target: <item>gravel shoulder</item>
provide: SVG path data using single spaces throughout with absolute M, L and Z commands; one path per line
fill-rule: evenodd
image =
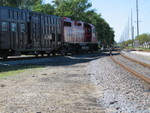
M 32 69 L 28 71 L 21 73 L 20 74 L 16 76 L 6 77 L 5 78 L 0 80 L 1 87 L 0 88 L 0 113 L 105 113 L 105 111 L 100 104 L 99 104 L 97 99 L 101 97 L 102 95 L 102 88 L 97 86 L 89 81 L 89 79 L 86 73 L 85 67 L 89 64 L 85 61 L 89 58 L 84 56 L 76 59 L 76 57 L 71 57 L 69 61 L 63 58 L 58 58 L 51 63 L 56 65 L 52 66 L 46 66 L 45 68 L 41 69 Z M 52 62 L 46 62 L 45 64 L 47 65 Z M 92 57 L 90 57 L 91 59 L 92 61 Z M 80 58 L 80 62 L 78 61 Z M 63 64 L 66 63 L 66 65 Z
M 103 58 L 90 62 L 87 68 L 87 73 L 90 77 L 92 82 L 99 86 L 103 88 L 103 97 L 98 99 L 100 103 L 105 109 L 106 107 L 106 113 L 149 113 L 150 111 L 150 85 L 146 83 L 134 76 L 127 72 L 118 65 L 112 61 L 110 57 L 107 57 Z M 99 65 L 102 64 L 104 65 Z
M 107 53 L 101 53 L 99 54 L 92 54 L 73 56 L 58 57 L 47 59 L 42 61 L 38 61 L 37 65 L 39 65 L 45 68 L 37 69 L 32 69 L 19 74 L 16 76 L 10 76 L 0 80 L 0 113 L 150 113 L 150 85 L 135 77 L 121 68 L 111 60 Z M 11 62 L 11 65 L 19 65 Z M 33 62 L 28 62 L 32 65 Z M 28 65 L 27 61 L 25 65 Z

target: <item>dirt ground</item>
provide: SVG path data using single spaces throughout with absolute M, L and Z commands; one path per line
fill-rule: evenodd
M 4 79 L 0 79 L 0 113 L 105 113 L 105 110 L 98 103 L 97 99 L 101 97 L 103 93 L 101 88 L 91 83 L 88 77 L 89 77 L 86 73 L 86 68 L 89 63 L 84 60 L 86 59 L 81 60 L 83 58 L 79 58 L 82 62 L 75 62 L 79 59 L 73 59 L 72 57 L 71 63 L 70 65 L 70 60 L 66 66 L 62 64 L 65 60 L 60 59 L 55 62 L 53 62 L 53 64 L 58 63 L 55 65 L 49 65 L 44 68 L 38 69 L 32 69 L 21 73 L 15 76 L 13 76 L 5 77 Z M 60 63 L 61 65 L 57 65 Z

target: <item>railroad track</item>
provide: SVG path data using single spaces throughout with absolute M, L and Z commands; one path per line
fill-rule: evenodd
M 123 57 L 128 59 L 132 61 L 140 64 L 146 67 L 149 67 L 150 69 L 150 65 L 137 60 L 131 58 L 125 55 L 121 52 L 119 52 L 122 57 L 123 55 Z
M 115 55 L 110 54 L 110 56 L 114 62 L 115 62 L 131 73 L 141 79 L 142 79 L 149 84 L 150 84 L 150 74 L 149 76 L 150 72 L 150 65 L 148 64 L 146 64 L 137 60 L 131 58 L 126 56 L 123 54 L 119 52 L 119 55 L 113 56 Z M 122 62 L 121 60 L 119 61 L 120 58 L 118 57 L 122 57 L 123 58 Z M 139 68 L 138 72 L 135 68 L 138 66 L 140 66 L 137 68 Z M 132 67 L 131 64 L 131 63 L 133 63 Z M 132 68 L 134 65 L 134 69 Z M 146 72 L 147 69 L 149 71 Z M 145 71 L 145 72 L 141 72 L 141 71 Z M 142 68 L 139 67 L 143 66 L 142 67 Z M 130 61 L 130 64 L 128 64 L 129 63 Z M 128 65 L 127 67 L 127 63 Z M 140 73 L 139 71 L 140 69 Z

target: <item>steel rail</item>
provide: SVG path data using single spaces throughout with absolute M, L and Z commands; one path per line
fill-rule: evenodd
M 150 78 L 147 77 L 142 74 L 135 71 L 121 63 L 114 58 L 112 58 L 114 57 L 110 54 L 111 59 L 118 64 L 131 73 L 136 76 L 143 80 L 149 84 L 150 84 Z
M 122 56 L 125 58 L 126 58 L 132 61 L 140 64 L 146 67 L 149 67 L 150 69 L 150 65 L 137 60 L 131 58 L 127 56 L 120 52 L 119 52 L 121 55 Z

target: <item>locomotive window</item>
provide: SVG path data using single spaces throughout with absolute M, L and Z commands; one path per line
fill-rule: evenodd
M 64 26 L 70 26 L 71 28 L 71 23 L 69 22 L 64 22 Z
M 2 31 L 7 31 L 7 25 L 8 27 L 7 23 L 8 22 L 2 22 Z
M 22 24 L 20 25 L 21 29 L 21 32 L 26 32 L 25 25 L 26 24 Z
M 92 31 L 89 27 L 88 32 L 92 32 Z
M 16 23 L 12 23 L 12 28 L 11 28 L 13 32 L 16 32 L 17 28 L 17 27 Z

